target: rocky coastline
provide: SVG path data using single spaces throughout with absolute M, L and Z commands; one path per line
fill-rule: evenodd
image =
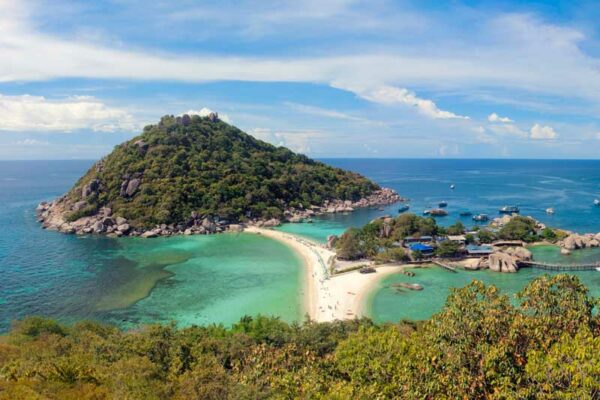
M 55 230 L 63 233 L 83 235 L 88 234 L 102 234 L 113 237 L 130 236 L 137 236 L 145 238 L 153 238 L 161 236 L 208 234 L 214 234 L 228 231 L 233 232 L 241 232 L 246 226 L 269 227 L 279 226 L 282 222 L 298 223 L 306 221 L 315 216 L 325 214 L 351 212 L 358 208 L 382 206 L 393 204 L 403 200 L 393 189 L 382 188 L 357 201 L 343 200 L 327 200 L 321 205 L 312 205 L 307 208 L 298 208 L 290 207 L 283 212 L 283 219 L 252 219 L 243 223 L 232 223 L 214 216 L 202 215 L 192 211 L 189 220 L 175 224 L 164 224 L 147 229 L 136 227 L 124 217 L 113 214 L 112 209 L 108 207 L 102 207 L 95 214 L 79 218 L 73 221 L 68 221 L 67 215 L 80 209 L 81 203 L 71 204 L 66 195 L 62 196 L 51 202 L 41 202 L 36 209 L 37 219 L 44 229 Z M 124 187 L 123 191 L 128 191 L 130 187 Z

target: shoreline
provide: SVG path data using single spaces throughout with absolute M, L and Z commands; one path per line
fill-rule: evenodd
M 243 232 L 253 234 L 260 234 L 285 244 L 300 256 L 304 265 L 304 310 L 309 316 L 311 320 L 318 322 L 330 322 L 336 320 L 347 320 L 368 316 L 368 299 L 381 280 L 394 273 L 401 272 L 408 265 L 394 265 L 386 264 L 375 266 L 377 273 L 362 274 L 357 270 L 330 276 L 327 268 L 336 253 L 321 245 L 301 237 L 281 231 L 255 227 L 249 227 Z

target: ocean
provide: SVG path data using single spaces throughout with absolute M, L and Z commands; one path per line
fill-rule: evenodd
M 148 323 L 174 321 L 180 325 L 217 323 L 230 324 L 245 315 L 276 315 L 288 321 L 302 321 L 302 266 L 297 256 L 285 246 L 266 238 L 244 234 L 164 238 L 153 240 L 130 238 L 80 237 L 42 230 L 35 220 L 35 207 L 41 200 L 50 200 L 67 191 L 90 166 L 93 161 L 0 161 L 0 331 L 8 330 L 11 322 L 26 315 L 43 315 L 67 322 L 85 319 L 105 321 L 127 328 Z M 361 173 L 383 186 L 391 187 L 410 200 L 411 212 L 419 213 L 443 200 L 448 202 L 449 216 L 437 219 L 440 224 L 449 225 L 460 219 L 469 227 L 473 224 L 470 218 L 461 218 L 457 213 L 463 210 L 495 216 L 502 205 L 518 205 L 524 215 L 531 215 L 549 225 L 581 232 L 600 232 L 600 208 L 593 207 L 593 200 L 600 195 L 600 161 L 486 160 L 328 159 L 323 162 Z M 370 298 L 371 315 L 377 321 L 425 318 L 439 310 L 450 289 L 476 279 L 497 284 L 509 293 L 516 292 L 538 273 L 530 270 L 511 275 L 493 274 L 487 271 L 450 274 L 443 270 L 430 269 L 417 272 L 417 280 L 427 288 L 423 292 L 400 293 L 390 290 L 389 283 L 405 278 L 394 275 L 384 280 Z M 359 226 L 380 215 L 397 213 L 397 205 L 383 209 L 366 209 L 345 215 L 331 215 L 316 219 L 314 224 L 287 224 L 280 229 L 323 242 L 329 234 L 339 234 L 351 226 Z M 595 295 L 600 295 L 600 272 L 579 274 Z M 547 251 L 541 256 L 556 259 L 561 256 Z M 545 214 L 547 207 L 554 207 L 555 215 Z M 595 259 L 596 254 L 587 254 L 588 259 Z

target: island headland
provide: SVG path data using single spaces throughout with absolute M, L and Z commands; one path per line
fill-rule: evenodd
M 152 237 L 182 234 L 209 234 L 227 231 L 239 231 L 250 225 L 272 227 L 284 222 L 299 222 L 322 213 L 351 212 L 356 208 L 391 204 L 402 200 L 394 190 L 381 187 L 359 174 L 332 167 L 291 151 L 284 147 L 277 147 L 259 140 L 220 120 L 215 112 L 205 117 L 185 115 L 163 117 L 159 123 L 145 127 L 142 134 L 118 146 L 108 155 L 94 164 L 84 176 L 64 195 L 50 202 L 41 202 L 37 208 L 38 220 L 44 228 L 75 234 L 105 234 L 113 236 L 133 236 Z

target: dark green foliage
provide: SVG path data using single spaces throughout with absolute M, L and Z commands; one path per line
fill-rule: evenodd
M 226 123 L 193 116 L 187 125 L 173 116 L 166 116 L 156 125 L 147 126 L 141 135 L 116 147 L 114 151 L 89 170 L 68 195 L 72 202 L 81 201 L 82 188 L 95 179 L 99 179 L 99 191 L 86 199 L 94 205 L 68 217 L 72 220 L 105 205 L 112 208 L 113 214 L 127 218 L 135 227 L 185 222 L 193 211 L 203 215 L 217 216 L 232 221 L 242 220 L 248 216 L 260 218 L 280 217 L 287 206 L 301 206 L 320 205 L 327 199 L 358 200 L 379 187 L 358 174 L 331 167 L 280 147 L 276 147 L 259 140 Z M 137 177 L 141 177 L 141 186 L 129 197 L 120 195 L 122 183 Z
M 481 229 L 477 232 L 477 236 L 478 238 L 480 243 L 486 243 L 488 244 L 493 242 L 496 240 L 496 236 L 494 233 L 487 229 Z
M 69 327 L 38 318 L 29 318 L 16 324 L 8 335 L 0 337 L 0 399 L 332 399 L 600 399 L 600 323 L 592 308 L 600 304 L 574 276 L 556 275 L 535 279 L 520 293 L 518 306 L 495 288 L 476 281 L 463 288 L 453 289 L 442 310 L 425 322 L 376 325 L 366 319 L 341 322 L 290 324 L 268 317 L 245 317 L 231 328 L 216 325 L 176 329 L 172 326 L 150 326 L 123 333 L 112 326 L 84 322 Z
M 547 227 L 543 229 L 540 235 L 542 239 L 549 241 L 549 242 L 553 242 L 557 239 L 557 235 L 554 231 L 554 230 L 548 227 Z
M 515 216 L 507 223 L 502 227 L 498 233 L 498 238 L 506 240 L 520 240 L 528 242 L 532 242 L 537 239 L 536 230 L 536 222 L 532 218 L 520 216 Z
M 456 242 L 450 241 L 444 241 L 437 246 L 435 250 L 435 255 L 439 257 L 444 257 L 448 258 L 458 256 L 460 248 L 460 244 Z
M 410 214 L 400 214 L 395 218 L 377 219 L 360 228 L 349 228 L 339 239 L 336 243 L 337 256 L 341 259 L 352 260 L 363 258 L 376 258 L 380 261 L 398 261 L 405 260 L 406 256 L 402 249 L 396 249 L 397 242 L 409 236 L 430 236 L 440 234 L 442 230 L 431 217 L 426 218 Z
M 458 221 L 457 222 L 447 228 L 446 231 L 448 235 L 460 235 L 464 233 L 465 233 L 465 228 L 462 222 Z

